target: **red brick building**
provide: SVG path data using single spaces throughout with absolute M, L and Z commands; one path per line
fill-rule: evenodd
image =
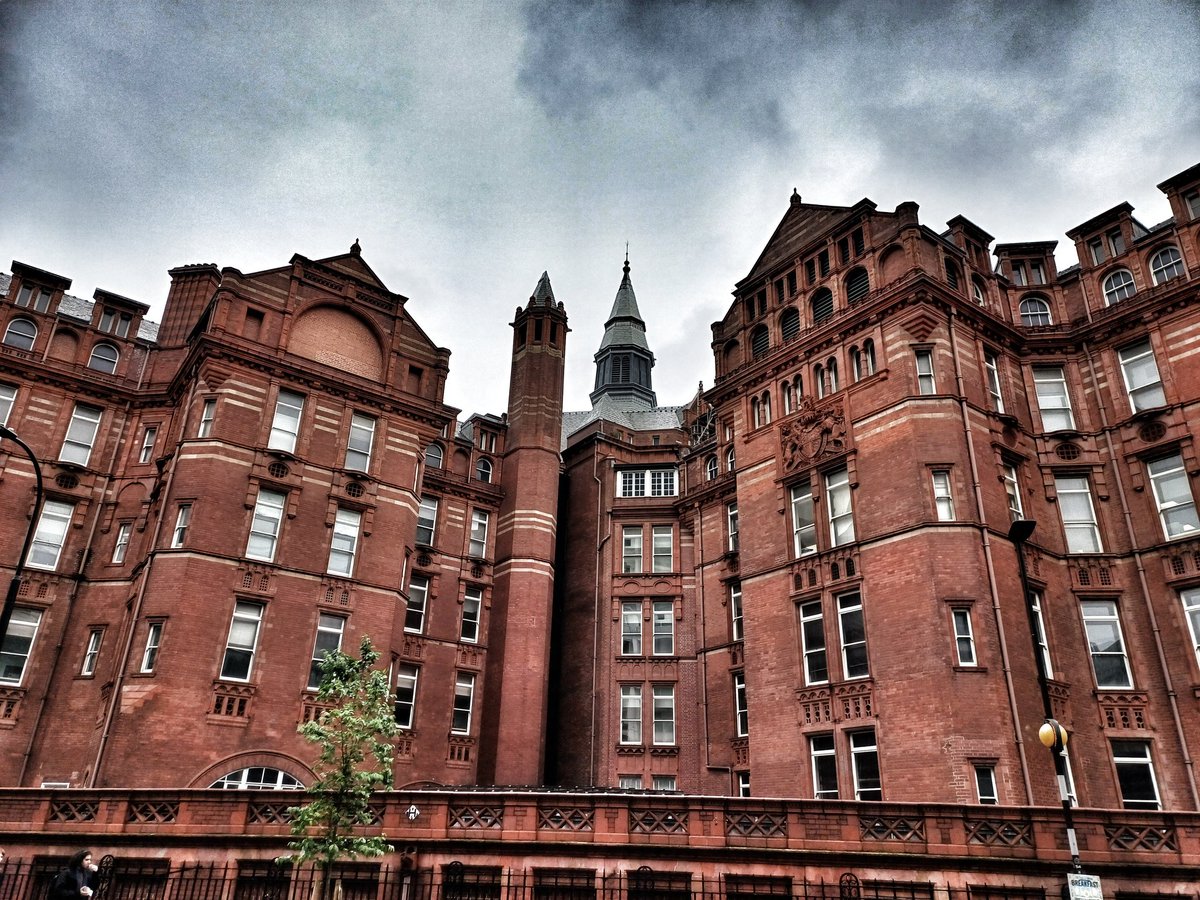
M 437 829 L 410 835 L 434 870 L 456 858 L 487 869 L 679 870 L 683 858 L 699 876 L 832 878 L 849 865 L 879 880 L 968 889 L 967 872 L 990 872 L 982 883 L 1029 887 L 1066 861 L 1052 757 L 1037 740 L 1046 704 L 1066 729 L 1068 793 L 1087 811 L 1080 850 L 1085 864 L 1148 891 L 1196 874 L 1194 749 L 1200 744 L 1200 524 L 1195 501 L 1200 165 L 1162 182 L 1173 217 L 1146 228 L 1124 203 L 1072 230 L 1077 260 L 1060 269 L 1053 241 L 1001 245 L 961 216 L 940 232 L 920 223 L 917 205 L 829 207 L 793 198 L 713 334 L 714 387 L 662 407 L 628 262 L 598 348 L 589 410 L 562 412 L 567 317 L 545 274 L 514 316 L 509 410 L 463 419 L 442 400 L 451 355 L 422 332 L 403 297 L 380 283 L 359 251 L 250 274 L 203 264 L 176 268 L 161 325 L 145 322 L 147 306 L 99 289 L 90 303 L 69 295 L 70 279 L 15 261 L 0 306 L 0 416 L 40 457 L 46 501 L 35 505 L 31 467 L 12 441 L 0 440 L 0 560 L 11 570 L 30 522 L 36 534 L 0 658 L 0 783 L 23 789 L 0 796 L 0 814 L 45 823 L 31 847 L 63 847 L 57 823 L 143 848 L 157 831 L 176 834 L 181 859 L 258 834 L 250 859 L 269 858 L 283 840 L 262 800 L 216 825 L 202 789 L 304 786 L 311 752 L 294 731 L 314 710 L 314 658 L 369 634 L 383 651 L 396 686 L 398 786 L 561 786 L 606 792 L 530 800 L 506 791 L 437 795 Z M 397 794 L 380 816 L 393 832 L 408 829 Z M 1013 519 L 1038 523 L 1023 545 L 1009 537 Z M 97 789 L 143 790 L 148 808 Z M 552 832 L 588 847 L 542 846 Z M 505 855 L 514 840 L 532 863 Z

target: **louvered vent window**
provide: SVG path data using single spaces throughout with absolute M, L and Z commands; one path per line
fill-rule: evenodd
M 814 325 L 828 320 L 833 316 L 834 306 L 834 302 L 832 293 L 828 288 L 823 288 L 814 294 L 811 301 L 812 315 Z
M 769 333 L 766 326 L 758 326 L 751 335 L 751 348 L 753 358 L 757 359 L 767 355 L 769 348 Z
M 794 308 L 789 308 L 783 312 L 780 320 L 782 336 L 784 341 L 789 341 L 795 338 L 799 335 L 801 326 L 799 312 Z
M 846 279 L 846 291 L 849 302 L 854 303 L 866 297 L 870 289 L 868 272 L 862 268 L 856 268 L 849 273 Z

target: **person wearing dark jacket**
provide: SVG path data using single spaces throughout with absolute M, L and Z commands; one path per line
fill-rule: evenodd
M 81 850 L 73 854 L 66 867 L 55 877 L 50 893 L 50 900 L 78 900 L 91 897 L 95 889 L 97 867 L 93 864 L 91 850 Z

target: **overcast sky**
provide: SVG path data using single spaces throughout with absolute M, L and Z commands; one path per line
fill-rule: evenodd
M 507 407 L 509 324 L 546 269 L 570 320 L 566 408 L 587 409 L 594 361 L 629 242 L 633 282 L 657 362 L 653 380 L 661 404 L 683 403 L 712 378 L 711 331 L 785 210 L 793 187 L 812 203 L 847 205 L 867 196 L 885 210 L 914 199 L 923 223 L 939 230 L 960 212 L 1004 242 L 1058 239 L 1060 269 L 1076 261 L 1064 231 L 1126 199 L 1146 225 L 1170 215 L 1155 184 L 1200 161 L 1200 4 L 1159 0 L 1123 3 L 658 2 L 202 2 L 0 1 L 0 267 L 14 259 L 73 278 L 71 293 L 90 299 L 97 286 L 149 303 L 159 318 L 171 267 L 205 261 L 250 272 L 285 265 L 294 252 L 313 259 L 343 253 L 357 237 L 370 264 L 435 343 L 453 351 L 446 400 L 466 412 L 501 412 Z

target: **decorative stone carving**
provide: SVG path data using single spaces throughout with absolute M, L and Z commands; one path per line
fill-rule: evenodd
M 789 471 L 811 465 L 826 457 L 839 453 L 845 449 L 846 423 L 840 404 L 832 404 L 818 407 L 812 397 L 804 396 L 800 398 L 796 415 L 781 425 L 780 432 L 782 456 L 785 470 Z

